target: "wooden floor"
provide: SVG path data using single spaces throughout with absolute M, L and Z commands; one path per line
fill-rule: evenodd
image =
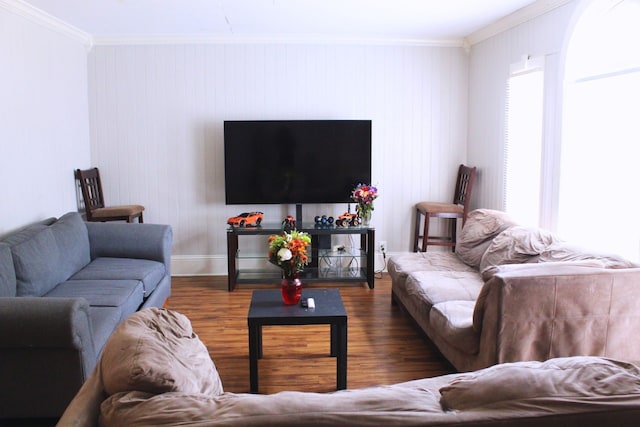
M 396 306 L 391 306 L 391 281 L 386 275 L 376 280 L 375 289 L 371 290 L 365 284 L 329 283 L 304 285 L 310 288 L 339 288 L 348 316 L 348 361 L 347 384 L 350 389 L 405 381 L 455 372 L 430 342 L 423 338 L 404 313 Z M 207 347 L 221 377 L 226 392 L 249 392 L 247 313 L 253 289 L 277 288 L 277 285 L 239 285 L 234 292 L 228 292 L 226 276 L 204 276 L 200 277 L 173 277 L 172 282 L 172 295 L 168 302 L 168 308 L 182 313 L 190 318 L 194 330 Z M 316 391 L 321 392 L 336 390 L 336 359 L 329 357 L 329 326 L 325 325 L 299 326 L 270 326 L 263 329 L 264 358 L 259 361 L 259 393 L 269 394 L 284 390 Z

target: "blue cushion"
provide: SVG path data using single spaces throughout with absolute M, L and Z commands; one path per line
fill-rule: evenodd
M 10 247 L 7 245 L 0 243 L 0 297 L 16 297 L 16 282 L 15 271 L 12 257 Z
M 164 264 L 154 261 L 142 259 L 101 257 L 94 260 L 89 264 L 73 276 L 70 280 L 118 280 L 135 279 L 141 281 L 143 285 L 145 297 L 149 295 L 156 287 L 166 273 Z
M 39 223 L 30 225 L 13 232 L 5 236 L 0 241 L 10 246 L 14 246 L 19 244 L 31 238 L 39 232 L 48 228 L 46 224 Z
M 69 212 L 63 216 L 56 222 L 49 227 L 55 239 L 61 254 L 60 261 L 58 268 L 61 272 L 62 280 L 66 280 L 90 262 L 90 253 L 88 231 L 79 213 L 75 212 Z
M 12 246 L 12 254 L 13 258 L 17 284 L 17 296 L 42 296 L 54 288 L 57 284 L 66 279 L 64 272 L 58 268 L 61 263 L 61 255 L 54 237 L 50 229 L 45 229 L 38 232 L 29 239 Z
M 60 297 L 64 298 L 73 297 L 81 297 L 87 300 L 90 306 L 95 307 L 119 307 L 122 311 L 121 316 L 124 318 L 133 313 L 140 307 L 143 301 L 143 290 L 141 282 L 134 280 L 69 280 L 58 285 L 53 290 L 46 294 L 47 297 Z

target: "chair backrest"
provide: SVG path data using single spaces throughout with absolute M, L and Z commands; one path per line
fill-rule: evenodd
M 104 208 L 105 204 L 102 189 L 99 171 L 96 167 L 91 169 L 85 170 L 76 169 L 75 173 L 76 177 L 79 181 L 84 202 L 87 220 L 91 220 L 92 210 L 99 208 Z
M 464 226 L 467 217 L 469 204 L 471 196 L 471 193 L 476 173 L 476 167 L 471 167 L 461 164 L 459 168 L 455 190 L 453 204 L 463 205 L 464 211 L 462 221 Z

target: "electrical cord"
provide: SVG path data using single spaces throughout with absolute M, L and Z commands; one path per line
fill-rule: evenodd
M 374 277 L 379 279 L 383 278 L 383 273 L 385 269 L 386 271 L 387 266 L 386 251 L 384 250 L 382 250 L 383 261 L 383 265 L 382 269 L 378 270 L 374 272 Z

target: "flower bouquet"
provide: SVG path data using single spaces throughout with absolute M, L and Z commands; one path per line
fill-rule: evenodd
M 271 235 L 269 238 L 269 252 L 268 257 L 270 262 L 278 266 L 282 269 L 284 278 L 292 278 L 298 273 L 303 271 L 305 265 L 309 263 L 309 258 L 307 254 L 307 248 L 311 242 L 311 238 L 307 233 L 298 231 L 294 229 L 290 232 L 285 232 L 280 235 Z
M 281 283 L 282 296 L 284 301 L 287 305 L 297 304 L 300 299 L 302 291 L 302 285 L 298 277 L 298 273 L 302 272 L 305 265 L 309 263 L 309 258 L 307 254 L 307 249 L 311 242 L 309 234 L 295 230 L 288 232 L 284 232 L 280 235 L 271 235 L 268 240 L 269 242 L 269 248 L 268 257 L 270 262 L 278 266 L 282 269 L 283 279 Z
M 357 203 L 356 210 L 358 215 L 364 224 L 369 225 L 374 207 L 373 201 L 378 197 L 378 189 L 373 186 L 365 184 L 358 184 L 352 192 L 351 198 Z

